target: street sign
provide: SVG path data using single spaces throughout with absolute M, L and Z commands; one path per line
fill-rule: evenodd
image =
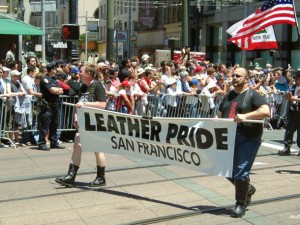
M 98 41 L 98 32 L 89 32 L 87 33 L 88 35 L 88 41 Z
M 117 34 L 118 42 L 127 42 L 127 32 L 118 31 Z
M 118 43 L 118 56 L 123 56 L 123 43 Z
M 62 42 L 57 42 L 59 43 L 54 43 L 53 46 L 53 48 L 67 48 L 67 44 Z
M 98 21 L 87 21 L 87 30 L 90 31 L 95 31 L 93 32 L 98 31 Z
M 35 51 L 37 52 L 41 52 L 42 50 L 42 45 L 40 44 L 35 44 Z

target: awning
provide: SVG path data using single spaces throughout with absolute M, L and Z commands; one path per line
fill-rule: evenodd
M 17 35 L 43 35 L 43 30 L 41 29 L 16 19 L 6 17 L 2 14 L 0 14 L 0 34 Z

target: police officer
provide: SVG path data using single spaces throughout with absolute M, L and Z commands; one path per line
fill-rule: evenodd
M 43 102 L 41 109 L 40 117 L 40 121 L 39 142 L 38 141 L 39 147 L 37 149 L 47 151 L 51 150 L 46 146 L 46 140 L 45 138 L 48 131 L 49 131 L 50 148 L 64 149 L 65 147 L 61 145 L 57 142 L 57 130 L 59 119 L 59 104 L 58 106 L 59 95 L 63 93 L 63 89 L 59 85 L 55 78 L 56 74 L 56 63 L 51 63 L 46 66 L 48 74 L 41 79 L 40 86 L 40 90 L 42 94 Z
M 292 145 L 294 132 L 297 131 L 297 145 L 299 149 L 300 147 L 300 71 L 297 71 L 295 77 L 295 84 L 291 87 L 290 91 L 286 96 L 286 98 L 289 102 L 289 108 L 287 116 L 287 124 L 285 133 L 284 138 L 284 149 L 280 150 L 277 155 L 284 156 L 290 155 L 290 149 L 291 145 Z M 297 155 L 300 156 L 300 150 Z

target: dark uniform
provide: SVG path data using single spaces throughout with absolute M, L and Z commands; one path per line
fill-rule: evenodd
M 56 79 L 47 75 L 41 79 L 40 86 L 40 90 L 42 94 L 42 102 L 40 117 L 40 123 L 39 140 L 38 144 L 40 150 L 50 150 L 46 145 L 46 135 L 49 130 L 50 148 L 60 148 L 60 149 L 64 148 L 63 146 L 58 144 L 57 135 L 57 130 L 59 122 L 59 94 L 53 94 L 49 91 L 53 87 L 61 88 Z M 47 66 L 48 73 L 52 69 L 56 67 L 56 64 L 51 64 Z
M 297 137 L 296 142 L 299 149 L 300 147 L 300 102 L 296 101 L 295 102 L 291 101 L 289 103 L 289 107 L 287 115 L 287 124 L 285 133 L 284 138 L 284 149 L 279 151 L 278 155 L 284 156 L 286 155 L 290 155 L 290 149 L 292 145 L 293 141 L 293 137 L 296 130 L 297 132 Z M 297 94 L 297 93 L 300 88 L 295 83 L 290 89 L 292 96 L 297 96 L 297 98 L 300 98 Z M 300 79 L 300 72 L 299 73 L 297 70 L 296 79 Z M 297 155 L 300 156 L 300 150 Z

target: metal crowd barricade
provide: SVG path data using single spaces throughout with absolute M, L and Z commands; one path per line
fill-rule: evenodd
M 33 98 L 29 94 L 24 98 L 29 98 L 33 100 L 29 102 L 30 105 L 26 104 L 26 106 L 21 106 L 21 108 L 27 107 L 28 109 L 24 115 L 21 115 L 19 119 L 21 124 L 18 126 L 14 123 L 16 122 L 15 106 L 9 98 L 5 99 L 5 98 L 1 99 L 0 110 L 0 138 L 4 140 L 8 140 L 11 144 L 11 145 L 15 147 L 13 142 L 10 137 L 11 137 L 10 133 L 19 132 L 34 132 L 38 133 L 39 129 L 39 106 L 38 101 Z M 73 127 L 74 117 L 74 107 L 70 105 L 66 105 L 62 103 L 65 102 L 75 104 L 79 101 L 77 96 L 72 97 L 63 95 L 59 97 L 59 103 L 60 101 L 59 107 L 60 115 L 59 122 L 58 131 L 67 131 L 65 132 L 73 131 L 77 130 Z
M 0 138 L 3 140 L 7 140 L 12 144 L 13 144 L 9 137 L 7 137 L 6 130 L 7 113 L 8 109 L 6 98 L 7 97 L 0 99 Z
M 60 98 L 59 102 L 61 103 L 59 107 L 60 113 L 60 118 L 58 130 L 61 131 L 73 131 L 77 130 L 73 127 L 74 117 L 74 113 L 75 107 L 71 106 L 72 105 L 63 104 L 61 104 L 65 102 L 67 103 L 76 104 L 78 101 L 78 96 L 74 96 L 61 95 Z
M 285 119 L 287 111 L 288 103 L 288 99 L 287 101 L 284 97 L 285 93 L 281 92 L 277 93 L 269 94 L 266 99 L 268 104 L 270 108 L 270 120 L 269 118 L 266 122 L 270 129 L 273 130 L 273 128 L 275 128 L 280 127 L 280 123 Z
M 189 96 L 181 95 L 171 95 L 165 94 L 161 96 L 157 95 L 148 95 L 148 103 L 145 112 L 145 116 L 150 117 L 167 117 L 190 118 L 212 118 L 217 114 L 222 97 L 221 95 L 217 95 L 213 97 L 204 95 L 193 95 Z

